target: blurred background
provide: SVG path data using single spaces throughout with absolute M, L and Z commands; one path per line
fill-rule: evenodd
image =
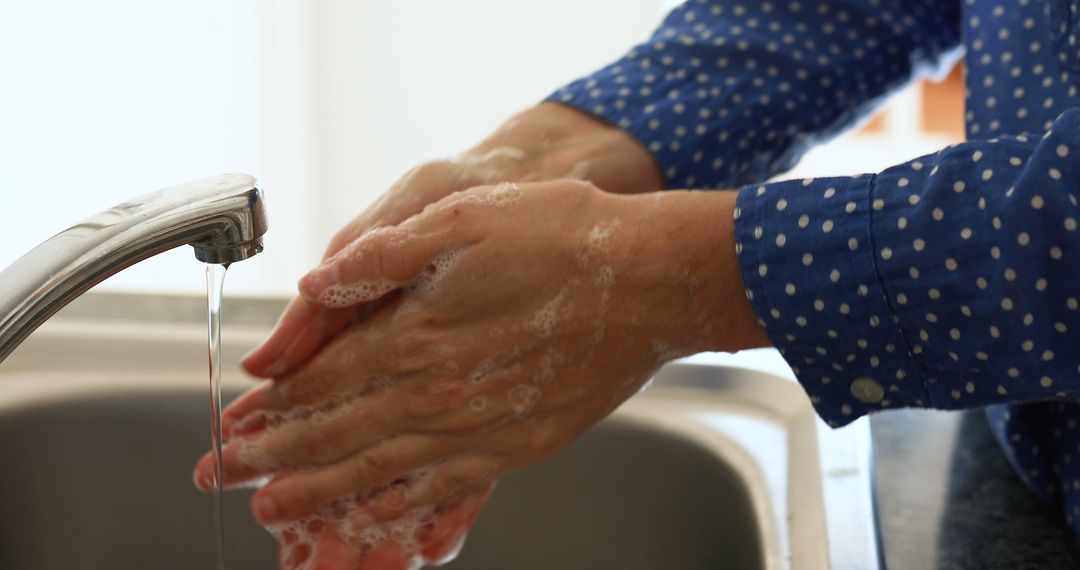
M 265 254 L 231 268 L 226 292 L 259 295 L 290 294 L 299 275 L 316 262 L 333 231 L 357 214 L 410 167 L 426 159 L 453 155 L 477 142 L 512 113 L 534 103 L 559 86 L 614 59 L 650 34 L 674 0 L 390 0 L 190 0 L 170 3 L 139 0 L 0 0 L 0 268 L 5 266 L 54 233 L 115 204 L 162 187 L 225 172 L 247 172 L 259 178 L 267 194 L 271 225 Z M 859 129 L 813 151 L 790 176 L 837 175 L 873 171 L 937 149 L 962 137 L 962 72 L 956 68 L 941 84 L 914 84 Z M 100 286 L 111 289 L 198 293 L 205 290 L 201 266 L 186 247 L 128 269 Z

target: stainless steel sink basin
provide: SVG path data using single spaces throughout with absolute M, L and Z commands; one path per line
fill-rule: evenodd
M 878 555 L 870 497 L 869 436 L 865 422 L 834 432 L 818 422 L 798 385 L 780 375 L 699 360 L 695 363 L 676 363 L 663 369 L 652 386 L 551 461 L 503 480 L 461 555 L 449 569 L 640 569 L 877 568 Z M 0 569 L 189 569 L 212 566 L 210 500 L 192 489 L 191 464 L 208 446 L 207 384 L 200 300 L 92 295 L 77 302 L 31 337 L 0 369 L 0 510 Z M 226 542 L 231 569 L 274 568 L 274 543 L 247 513 L 247 493 L 233 493 L 226 498 Z M 226 305 L 225 365 L 264 335 L 277 303 L 235 302 Z M 236 374 L 225 378 L 233 394 L 249 381 Z

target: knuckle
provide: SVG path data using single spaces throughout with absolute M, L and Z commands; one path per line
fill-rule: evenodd
M 413 355 L 425 352 L 425 349 L 430 345 L 431 341 L 430 335 L 425 332 L 414 329 L 404 331 L 396 336 L 399 354 L 408 355 Z
M 442 402 L 439 398 L 434 398 L 427 396 L 418 396 L 411 399 L 408 405 L 408 411 L 410 416 L 416 419 L 424 419 L 439 415 L 445 408 Z
M 579 201 L 599 190 L 594 184 L 586 180 L 568 179 L 570 180 L 561 180 L 550 189 L 557 195 L 565 199 Z
M 598 190 L 598 189 L 592 182 L 587 180 L 571 179 L 566 182 L 566 186 L 570 191 L 577 192 L 588 192 Z
M 539 459 L 548 457 L 561 451 L 569 442 L 564 431 L 555 421 L 546 420 L 536 422 L 529 431 L 528 442 L 528 447 L 532 459 Z
M 274 491 L 275 502 L 286 516 L 300 516 L 318 509 L 320 500 L 316 491 L 304 485 L 286 484 Z
M 425 368 L 432 362 L 432 356 L 429 349 L 433 340 L 430 334 L 424 331 L 412 329 L 404 331 L 395 337 L 390 347 L 391 357 L 403 371 L 409 371 Z
M 419 397 L 414 397 L 404 404 L 405 411 L 405 415 L 409 418 L 414 420 L 419 419 L 424 419 L 430 416 L 432 412 L 430 403 L 425 398 Z
M 326 431 L 318 429 L 311 429 L 306 431 L 302 437 L 301 447 L 298 454 L 306 463 L 316 463 L 321 462 L 326 459 L 335 447 L 336 438 Z
M 454 169 L 454 164 L 448 160 L 433 160 L 420 165 L 413 170 L 412 180 L 416 182 L 434 180 L 439 180 L 444 179 L 445 175 Z
M 321 375 L 314 374 L 310 371 L 305 370 L 295 374 L 286 381 L 277 384 L 273 387 L 285 401 L 292 405 L 300 405 L 309 403 L 320 397 L 324 388 L 321 379 Z
M 466 473 L 460 470 L 449 470 L 433 481 L 432 487 L 433 491 L 429 499 L 434 502 L 443 500 L 456 495 L 464 488 L 472 482 L 472 478 Z
M 336 231 L 332 237 L 326 250 L 325 257 L 331 257 L 346 247 L 357 238 L 361 231 L 357 223 L 353 222 Z
M 398 516 L 412 509 L 415 503 L 416 498 L 412 494 L 404 483 L 396 483 L 388 486 L 379 491 L 377 495 L 373 498 L 372 505 L 377 514 L 377 518 L 385 520 Z
M 374 274 L 380 276 L 385 276 L 387 267 L 385 252 L 385 248 L 381 247 L 381 240 L 378 239 L 378 236 L 374 236 L 365 244 L 364 255 L 370 258 L 372 266 L 374 269 Z
M 468 404 L 472 391 L 464 385 L 453 380 L 446 381 L 432 381 L 422 384 L 410 398 L 410 408 L 413 416 L 428 419 L 440 416 L 458 409 Z
M 426 398 L 434 402 L 436 406 L 447 408 L 453 408 L 464 404 L 470 396 L 470 390 L 460 382 L 450 380 L 448 381 L 434 381 L 426 383 L 424 390 Z
M 349 481 L 354 491 L 361 492 L 374 484 L 373 481 L 379 479 L 385 470 L 387 465 L 386 459 L 377 453 L 364 453 L 357 456 L 350 464 L 350 470 L 348 476 Z

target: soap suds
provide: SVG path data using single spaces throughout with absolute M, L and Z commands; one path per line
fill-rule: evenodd
M 376 300 L 399 287 L 399 283 L 385 279 L 362 281 L 346 284 L 340 284 L 332 285 L 324 290 L 318 297 L 318 303 L 328 308 L 342 308 L 356 305 L 362 303 Z
M 587 160 L 582 160 L 575 164 L 565 176 L 567 178 L 582 180 L 586 179 L 590 170 L 591 166 L 590 162 Z
M 515 418 L 522 418 L 526 417 L 536 404 L 542 392 L 537 387 L 523 384 L 516 386 L 508 392 L 507 399 L 509 404 Z
M 527 157 L 523 150 L 513 147 L 505 146 L 493 149 L 482 155 L 461 155 L 450 161 L 457 167 L 458 177 L 467 180 L 478 180 L 482 182 L 492 182 L 506 177 L 506 173 L 509 168 L 516 166 Z
M 473 192 L 463 195 L 458 199 L 447 203 L 441 207 L 442 210 L 451 209 L 463 205 L 475 205 L 492 207 L 500 209 L 519 203 L 523 196 L 523 191 L 516 183 L 508 182 L 501 182 L 486 192 Z
M 365 552 L 387 541 L 394 541 L 405 551 L 410 570 L 424 566 L 420 537 L 424 531 L 431 528 L 435 521 L 434 507 L 417 508 L 390 522 L 376 523 L 366 510 L 371 505 L 392 509 L 404 507 L 417 485 L 432 476 L 433 470 L 429 467 L 410 474 L 406 479 L 367 495 L 337 500 L 309 516 L 300 519 L 267 525 L 267 529 L 281 545 L 284 570 L 313 570 L 321 534 L 327 526 L 331 527 L 343 541 L 356 547 L 358 551 Z
M 549 301 L 540 309 L 535 314 L 532 320 L 527 323 L 527 328 L 540 338 L 545 338 L 550 337 L 554 330 L 560 319 L 559 309 L 565 300 L 569 291 L 567 287 L 563 287 L 556 296 Z

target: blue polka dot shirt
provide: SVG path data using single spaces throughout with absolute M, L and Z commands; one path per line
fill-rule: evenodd
M 765 330 L 792 367 L 821 418 L 837 427 L 870 412 L 899 407 L 986 408 L 991 424 L 1018 473 L 1033 490 L 1058 505 L 1074 532 L 1080 533 L 1080 211 L 1080 108 L 1080 0 L 693 0 L 672 11 L 652 38 L 613 64 L 556 92 L 550 99 L 578 107 L 628 131 L 653 153 L 670 188 L 739 188 L 735 237 L 746 293 Z M 948 67 L 963 53 L 967 63 L 966 128 L 968 141 L 874 174 L 768 183 L 770 178 L 792 167 L 807 148 L 851 125 L 911 78 Z

